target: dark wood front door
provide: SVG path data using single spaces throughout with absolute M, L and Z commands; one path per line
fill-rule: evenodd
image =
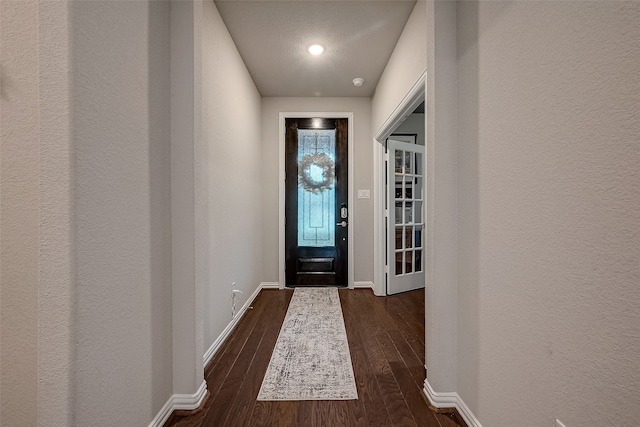
M 348 195 L 348 142 L 347 119 L 305 118 L 286 119 L 285 152 L 285 222 L 286 286 L 347 286 L 349 209 L 347 205 Z

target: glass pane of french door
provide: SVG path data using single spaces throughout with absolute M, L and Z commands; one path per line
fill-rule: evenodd
M 422 230 L 423 226 L 422 219 L 422 198 L 423 176 L 420 171 L 415 169 L 414 165 L 422 163 L 423 154 L 395 148 L 393 157 L 397 160 L 394 176 L 394 180 L 396 187 L 394 192 L 396 209 L 394 221 L 395 225 L 395 257 L 396 261 L 393 274 L 398 276 L 422 271 L 422 259 L 421 254 L 422 246 Z

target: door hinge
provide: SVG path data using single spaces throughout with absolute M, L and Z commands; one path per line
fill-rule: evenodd
M 384 156 L 384 160 L 388 162 L 389 160 L 389 154 L 387 151 Z
M 387 209 L 386 208 L 384 214 L 385 218 L 388 218 L 389 216 L 389 210 Z
M 388 274 L 389 274 L 389 267 L 387 264 L 385 267 L 385 273 Z

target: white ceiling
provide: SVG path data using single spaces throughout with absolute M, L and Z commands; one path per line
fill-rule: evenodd
M 270 1 L 220 0 L 215 3 L 258 89 L 262 96 L 371 96 L 415 4 L 415 0 L 390 0 L 379 1 L 365 0 L 347 1 L 326 0 L 322 1 L 308 0 Z M 325 53 L 316 58 L 305 51 L 311 43 L 321 43 L 327 48 Z M 363 87 L 353 87 L 352 80 L 357 77 L 365 78 Z

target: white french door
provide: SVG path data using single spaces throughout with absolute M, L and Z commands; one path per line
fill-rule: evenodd
M 424 243 L 424 146 L 388 139 L 387 189 L 387 267 L 387 294 L 389 295 L 425 287 L 424 262 L 425 257 Z

